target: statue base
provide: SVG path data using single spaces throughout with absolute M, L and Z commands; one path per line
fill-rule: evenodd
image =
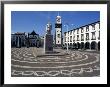
M 52 53 L 53 51 L 53 35 L 46 34 L 45 39 L 45 44 L 44 42 L 45 46 L 44 47 L 45 53 Z

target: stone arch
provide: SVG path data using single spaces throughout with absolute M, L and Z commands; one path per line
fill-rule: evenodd
M 80 44 L 81 43 L 77 42 L 77 49 L 80 49 Z
M 98 43 L 98 50 L 100 50 L 100 40 Z
M 73 49 L 76 49 L 76 45 L 77 47 L 76 43 L 73 43 Z
M 90 42 L 86 42 L 85 45 L 85 49 L 90 49 Z
M 70 43 L 70 46 L 72 46 L 72 43 Z
M 80 48 L 83 49 L 84 49 L 84 42 L 81 42 L 81 44 Z
M 91 50 L 95 50 L 96 48 L 96 44 L 98 44 L 94 41 L 92 41 L 91 44 Z
M 72 47 L 72 43 L 70 43 L 70 48 L 69 46 L 70 50 Z

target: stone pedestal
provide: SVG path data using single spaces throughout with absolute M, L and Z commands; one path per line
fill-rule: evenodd
M 46 34 L 45 36 L 44 49 L 45 53 L 49 53 L 53 52 L 53 35 L 49 34 Z

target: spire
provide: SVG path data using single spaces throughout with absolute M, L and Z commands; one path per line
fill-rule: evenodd
M 50 23 L 50 17 L 48 15 L 48 23 Z
M 50 23 L 50 19 L 49 14 L 48 12 L 48 23 Z
M 58 11 L 58 15 L 59 17 L 59 13 Z

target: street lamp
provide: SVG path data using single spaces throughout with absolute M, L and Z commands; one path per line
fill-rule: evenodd
M 67 54 L 68 52 L 68 24 L 64 25 L 67 29 Z
M 67 54 L 68 52 L 68 29 L 69 25 L 67 24 L 65 25 L 64 25 L 67 29 Z M 74 25 L 72 24 L 71 24 L 72 26 Z

